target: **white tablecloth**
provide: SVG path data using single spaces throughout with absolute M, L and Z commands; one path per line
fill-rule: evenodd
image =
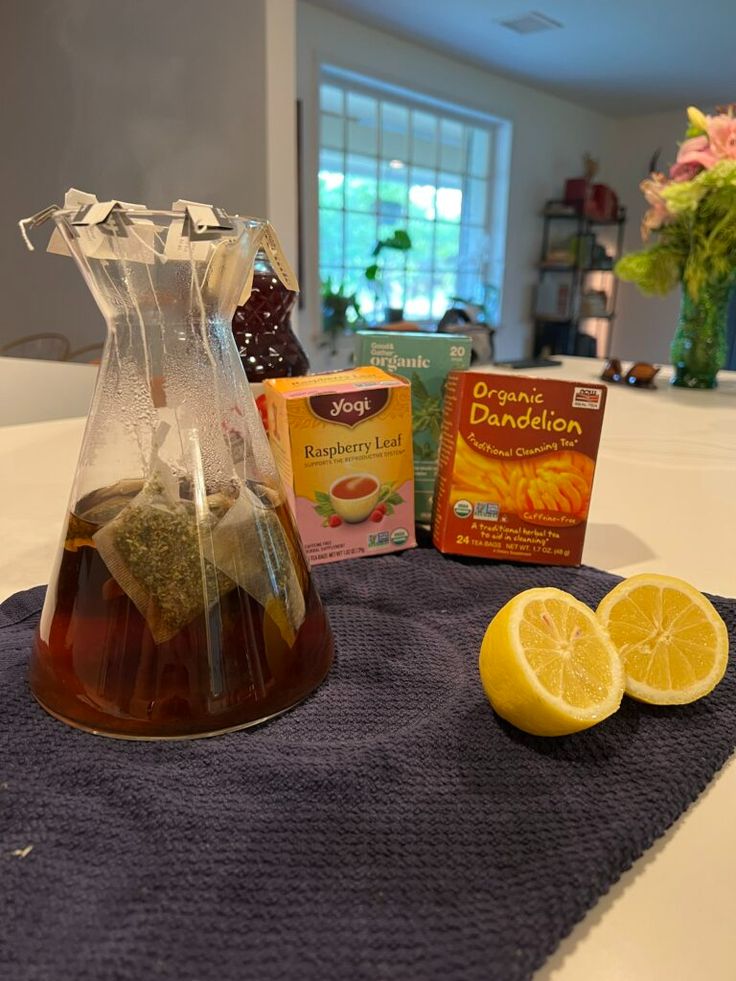
M 610 386 L 583 561 L 622 575 L 654 570 L 684 577 L 704 591 L 736 597 L 736 373 L 722 373 L 718 390 L 702 393 L 669 388 L 664 370 L 655 391 Z M 547 981 L 732 981 L 736 976 L 736 954 L 733 949 L 733 883 L 736 879 L 736 763 L 732 761 L 693 808 L 627 873 L 564 943 L 538 977 Z M 85 420 L 76 418 L 0 427 L 0 539 L 3 551 L 0 597 L 45 581 L 58 543 Z M 601 364 L 585 359 L 564 359 L 563 366 L 526 373 L 583 380 L 596 380 Z

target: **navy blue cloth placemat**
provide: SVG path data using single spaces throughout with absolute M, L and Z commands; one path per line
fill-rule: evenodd
M 616 580 L 601 571 L 517 566 L 450 559 L 428 548 L 320 567 L 314 572 L 337 635 L 337 664 L 322 689 L 295 710 L 260 728 L 207 740 L 172 743 L 118 742 L 75 731 L 46 715 L 31 698 L 24 679 L 29 647 L 42 601 L 42 587 L 14 596 L 0 607 L 0 975 L 14 981 L 361 981 L 366 979 L 505 981 L 528 978 L 615 880 L 694 800 L 729 756 L 736 741 L 736 669 L 733 664 L 712 696 L 687 708 L 652 708 L 626 699 L 618 714 L 585 734 L 550 740 L 526 736 L 494 717 L 476 676 L 479 645 L 489 618 L 516 592 L 535 585 L 558 585 L 594 606 Z M 714 600 L 733 637 L 736 631 L 736 600 Z

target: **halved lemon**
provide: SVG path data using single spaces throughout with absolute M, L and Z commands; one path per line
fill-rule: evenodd
M 614 713 L 619 707 L 624 689 L 624 671 L 617 652 L 593 611 L 567 592 L 554 588 L 533 588 L 518 594 L 499 611 L 488 626 L 481 647 L 479 666 L 483 687 L 495 711 L 518 728 L 535 735 L 554 736 L 569 734 L 592 726 Z
M 652 704 L 687 704 L 709 693 L 723 677 L 727 666 L 729 642 L 725 624 L 709 600 L 690 584 L 678 578 L 645 572 L 622 581 L 604 597 L 597 609 L 597 614 L 622 658 L 626 675 L 626 693 L 635 699 Z

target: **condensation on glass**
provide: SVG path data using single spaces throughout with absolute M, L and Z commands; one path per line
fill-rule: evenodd
M 257 248 L 267 248 L 272 265 L 291 290 L 296 288 L 269 224 L 180 201 L 169 211 L 156 211 L 70 192 L 64 209 L 50 208 L 22 224 L 24 230 L 52 216 L 56 226 L 48 250 L 72 254 L 107 323 L 108 333 L 63 532 L 31 658 L 30 686 L 40 704 L 60 720 L 97 733 L 127 738 L 182 738 L 216 734 L 265 720 L 298 703 L 324 679 L 333 658 L 332 634 L 311 575 L 233 339 L 231 321 L 235 307 L 246 301 Z

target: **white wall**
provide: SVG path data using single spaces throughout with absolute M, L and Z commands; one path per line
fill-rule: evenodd
M 684 110 L 612 120 L 613 141 L 609 168 L 610 182 L 628 211 L 624 252 L 642 248 L 640 225 L 647 206 L 638 185 L 648 174 L 649 163 L 656 150 L 661 148 L 658 168 L 666 172 L 676 155 L 678 142 L 683 139 L 687 122 Z M 645 297 L 633 284 L 619 283 L 617 314 L 612 337 L 611 354 L 624 359 L 663 363 L 669 361 L 669 347 L 678 319 L 680 296 L 678 289 L 664 297 Z
M 561 196 L 564 179 L 581 173 L 583 152 L 589 151 L 603 163 L 598 179 L 608 181 L 607 165 L 612 122 L 608 118 L 515 82 L 472 67 L 300 1 L 297 8 L 298 93 L 304 104 L 304 208 L 306 230 L 304 264 L 308 289 L 302 335 L 316 338 L 319 333 L 319 297 L 313 285 L 318 282 L 317 224 L 317 86 L 320 61 L 331 63 L 510 120 L 513 125 L 512 155 L 502 322 L 497 337 L 497 352 L 499 357 L 514 357 L 526 352 L 531 344 L 532 289 L 536 282 L 542 227 L 540 212 L 546 198 Z
M 638 224 L 644 208 L 638 185 L 653 149 L 662 145 L 664 161 L 672 158 L 685 121 L 681 113 L 614 120 L 370 28 L 297 0 L 124 0 L 4 0 L 0 7 L 0 49 L 3 89 L 0 124 L 5 141 L 0 160 L 0 233 L 3 315 L 0 319 L 0 342 L 38 330 L 61 330 L 76 347 L 102 339 L 105 326 L 79 275 L 69 260 L 26 251 L 14 222 L 61 198 L 70 184 L 94 191 L 102 198 L 117 197 L 163 207 L 179 196 L 221 204 L 228 210 L 272 218 L 288 254 L 296 261 L 295 95 L 303 100 L 304 215 L 303 286 L 307 305 L 300 322 L 316 367 L 324 363 L 314 347 L 320 332 L 316 207 L 318 66 L 323 59 L 513 121 L 512 165 L 502 322 L 498 337 L 498 356 L 513 357 L 529 350 L 532 325 L 529 316 L 541 235 L 540 210 L 545 198 L 560 195 L 564 179 L 580 171 L 582 153 L 589 150 L 602 161 L 599 179 L 612 185 L 629 209 L 627 248 L 638 247 Z M 621 357 L 664 360 L 677 315 L 678 296 L 655 301 L 641 297 L 633 286 L 622 284 L 612 350 Z M 48 233 L 40 230 L 36 238 L 42 246 Z
M 54 329 L 68 335 L 74 347 L 103 339 L 104 323 L 71 260 L 25 250 L 15 222 L 61 199 L 69 185 L 96 192 L 101 199 L 118 198 L 164 208 L 179 197 L 219 204 L 229 211 L 272 218 L 291 256 L 296 248 L 295 75 L 295 0 L 24 0 L 1 0 L 0 53 L 3 86 L 0 115 L 4 144 L 0 162 L 0 234 L 3 308 L 0 323 L 0 344 L 25 333 Z M 40 247 L 48 240 L 48 231 L 40 228 L 36 237 Z

